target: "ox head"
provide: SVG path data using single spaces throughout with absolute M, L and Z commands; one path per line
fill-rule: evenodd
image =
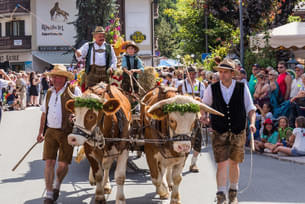
M 103 137 L 102 132 L 100 128 L 100 124 L 103 114 L 107 115 L 111 115 L 116 113 L 120 108 L 120 101 L 117 99 L 109 99 L 107 100 L 96 95 L 91 93 L 92 94 L 85 94 L 80 97 L 74 97 L 66 103 L 66 109 L 74 113 L 75 117 L 74 125 L 72 133 L 68 135 L 68 143 L 73 146 L 77 146 L 82 145 L 88 140 L 93 140 L 101 143 Z
M 148 108 L 147 114 L 150 118 L 158 120 L 162 120 L 167 118 L 169 126 L 169 135 L 172 140 L 173 138 L 173 150 L 179 153 L 182 152 L 186 153 L 190 151 L 191 147 L 191 141 L 190 141 L 193 129 L 194 129 L 197 115 L 200 110 L 211 113 L 211 114 L 215 114 L 223 116 L 223 114 L 196 100 L 188 96 L 177 95 L 177 96 L 167 99 L 162 100 L 156 103 Z M 179 138 L 185 138 L 180 141 L 179 142 Z

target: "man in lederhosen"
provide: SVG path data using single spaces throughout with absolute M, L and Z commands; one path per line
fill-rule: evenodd
M 109 44 L 105 42 L 105 32 L 102 26 L 97 26 L 94 32 L 92 33 L 95 40 L 95 42 L 90 42 L 86 43 L 79 49 L 75 53 L 77 60 L 86 59 L 85 70 L 86 74 L 85 85 L 86 83 L 86 88 L 91 87 L 97 84 L 102 81 L 108 84 L 109 80 L 109 75 L 111 75 L 116 68 L 117 60 L 113 47 Z
M 233 75 L 239 73 L 235 68 L 235 64 L 233 60 L 225 59 L 216 67 L 214 69 L 219 72 L 220 81 L 208 86 L 203 97 L 203 102 L 226 116 L 220 117 L 211 114 L 211 125 L 213 130 L 212 139 L 212 143 L 215 160 L 217 164 L 217 172 L 216 176 L 217 186 L 217 204 L 222 204 L 226 203 L 227 168 L 229 167 L 229 178 L 230 184 L 228 196 L 230 204 L 238 204 L 237 196 L 239 177 L 239 163 L 243 162 L 244 158 L 244 148 L 246 140 L 246 131 L 247 115 L 250 121 L 250 131 L 254 133 L 256 131 L 255 126 L 255 113 L 256 109 L 253 103 L 249 89 L 245 84 L 232 79 Z
M 181 90 L 183 94 L 193 95 L 194 92 L 194 96 L 199 97 L 202 99 L 204 95 L 204 86 L 200 81 L 196 79 L 196 71 L 194 67 L 189 67 L 188 69 L 189 77 L 186 78 L 186 79 L 181 82 Z M 196 132 L 194 147 L 193 155 L 191 160 L 191 164 L 189 170 L 196 173 L 199 172 L 199 168 L 197 166 L 197 160 L 198 156 L 201 151 L 202 138 L 201 131 L 197 134 Z

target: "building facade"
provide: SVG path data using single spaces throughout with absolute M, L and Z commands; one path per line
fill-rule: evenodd
M 74 44 L 76 32 L 74 26 L 68 23 L 74 21 L 77 17 L 76 0 L 0 0 L 0 63 L 0 67 L 7 66 L 16 71 L 23 70 L 43 72 L 52 65 L 58 63 L 68 65 L 73 61 L 73 52 L 67 53 Z M 153 0 L 118 0 L 119 8 L 119 16 L 121 20 L 122 29 L 122 33 L 125 37 L 125 40 L 132 40 L 136 42 L 140 49 L 139 55 L 143 60 L 146 66 L 153 65 L 154 41 L 154 34 L 153 22 L 156 5 Z
M 32 17 L 26 10 L 31 10 L 30 5 L 30 0 L 16 1 L 18 0 L 0 0 L 0 68 L 8 69 L 9 68 L 15 71 L 23 70 L 27 69 L 31 69 L 32 65 L 31 66 L 32 58 L 31 54 L 32 44 L 32 27 L 31 21 Z M 19 7 L 18 5 L 22 5 Z

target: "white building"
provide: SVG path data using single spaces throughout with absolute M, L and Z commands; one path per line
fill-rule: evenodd
M 74 21 L 78 12 L 76 8 L 76 0 L 0 0 L 0 62 L 9 62 L 11 69 L 17 70 L 33 70 L 41 72 L 50 67 L 50 65 L 58 63 L 68 65 L 72 62 L 72 58 L 73 53 L 65 54 L 74 44 L 76 32 L 74 26 L 68 23 Z M 147 66 L 152 64 L 152 58 L 154 51 L 153 21 L 154 15 L 154 0 L 118 0 L 119 7 L 119 16 L 121 20 L 122 28 L 122 33 L 125 37 L 125 40 L 134 40 L 138 45 L 140 49 L 139 55 Z M 19 3 L 24 9 L 18 7 Z M 14 11 L 17 6 L 18 9 Z

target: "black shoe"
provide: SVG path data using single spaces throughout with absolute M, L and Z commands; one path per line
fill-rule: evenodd
M 53 200 L 56 201 L 58 199 L 59 195 L 59 189 L 53 189 Z
M 54 200 L 50 198 L 45 198 L 44 200 L 44 204 L 54 204 Z

